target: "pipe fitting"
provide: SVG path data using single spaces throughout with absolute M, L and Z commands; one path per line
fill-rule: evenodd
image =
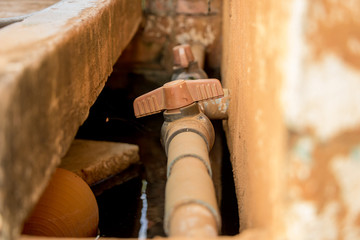
M 202 137 L 206 143 L 209 152 L 214 144 L 215 138 L 215 133 L 212 125 L 210 120 L 204 113 L 200 111 L 198 104 L 194 103 L 186 107 L 179 109 L 179 111 L 164 111 L 164 117 L 165 121 L 164 122 L 161 129 L 161 138 L 166 154 L 168 154 L 169 145 L 173 138 L 178 134 L 184 132 L 192 132 L 196 133 Z
M 169 149 L 167 165 L 167 177 L 169 178 L 174 165 L 179 161 L 186 158 L 190 157 L 194 159 L 198 160 L 204 164 L 210 177 L 212 176 L 211 164 L 209 157 L 209 151 L 207 147 L 204 143 L 204 139 L 199 134 L 194 132 L 189 131 L 187 132 L 182 132 L 178 134 L 173 138 L 169 144 Z
M 224 95 L 223 97 L 215 99 L 210 99 L 197 102 L 202 112 L 210 119 L 220 119 L 225 120 L 223 119 L 228 119 L 228 110 L 230 102 L 230 94 L 229 89 L 223 89 Z
M 168 83 L 162 87 L 136 98 L 134 102 L 134 112 L 136 117 L 141 117 L 149 115 L 165 110 L 164 115 L 165 120 L 161 130 L 162 142 L 168 158 L 165 208 L 164 229 L 169 236 L 196 237 L 216 237 L 221 227 L 221 220 L 216 198 L 214 185 L 211 178 L 212 174 L 209 153 L 215 141 L 215 135 L 213 127 L 208 117 L 201 111 L 197 102 L 208 99 L 223 97 L 223 90 L 220 83 L 217 79 L 206 79 L 189 81 L 179 80 Z
M 135 116 L 137 117 L 141 117 L 157 113 L 163 110 L 178 111 L 182 108 L 190 105 L 193 103 L 203 100 L 221 97 L 223 96 L 223 90 L 220 81 L 216 79 L 183 80 L 182 80 L 181 79 L 175 81 L 169 82 L 163 85 L 163 86 L 136 98 L 133 103 Z

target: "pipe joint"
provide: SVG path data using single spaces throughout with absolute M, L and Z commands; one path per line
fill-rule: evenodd
M 162 126 L 161 133 L 162 144 L 163 144 L 166 154 L 168 155 L 169 146 L 172 140 L 179 134 L 185 132 L 192 132 L 197 134 L 201 136 L 205 142 L 209 152 L 214 144 L 215 138 L 215 134 L 214 129 L 208 117 L 202 112 L 201 112 L 197 103 L 194 103 L 190 105 L 180 109 L 179 111 L 164 111 L 164 118 L 165 120 Z
M 203 139 L 201 136 L 193 132 L 182 132 L 174 137 L 174 139 L 170 142 L 169 147 L 168 159 L 167 166 L 167 177 L 169 178 L 172 172 L 173 167 L 179 162 L 184 159 L 190 158 L 203 164 L 207 170 L 208 175 L 211 177 L 212 175 L 211 165 L 209 157 L 209 152 Z
M 220 98 L 214 99 L 210 99 L 197 102 L 202 112 L 210 119 L 219 119 L 221 120 L 228 119 L 228 110 L 230 102 L 230 98 L 231 100 L 229 89 L 223 89 L 224 95 L 224 96 Z

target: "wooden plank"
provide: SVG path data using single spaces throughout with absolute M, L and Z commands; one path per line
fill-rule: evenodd
M 136 31 L 141 20 L 141 0 L 63 0 L 53 6 L 37 13 L 22 21 L 0 29 L 0 169 L 0 239 L 11 239 L 18 236 L 23 221 L 39 197 L 52 173 L 68 149 L 79 127 L 87 117 L 89 109 L 96 99 L 112 70 L 113 65 Z

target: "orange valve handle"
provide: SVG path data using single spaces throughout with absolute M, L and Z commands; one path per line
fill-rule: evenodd
M 217 79 L 200 79 L 198 80 L 178 80 L 166 83 L 161 87 L 150 92 L 140 96 L 134 100 L 133 106 L 135 115 L 137 118 L 157 113 L 163 110 L 175 110 L 189 105 L 195 102 L 208 99 L 221 97 L 224 95 L 222 87 L 220 81 Z

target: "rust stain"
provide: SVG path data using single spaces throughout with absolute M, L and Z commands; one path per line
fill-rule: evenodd
M 360 225 L 360 214 L 358 214 L 358 215 L 355 221 L 354 220 L 355 225 L 359 227 Z
M 312 48 L 315 60 L 319 60 L 326 53 L 331 52 L 337 55 L 345 62 L 351 66 L 358 69 L 360 68 L 360 19 L 359 17 L 360 1 L 353 1 L 353 6 L 348 2 L 344 1 L 322 0 L 313 0 L 308 13 L 308 26 L 306 34 L 307 39 Z
M 283 77 L 278 65 L 285 54 L 285 38 L 286 34 L 284 30 L 288 19 L 287 11 L 288 3 L 275 1 L 242 1 L 224 1 L 223 44 L 222 79 L 225 87 L 230 89 L 232 98 L 229 107 L 229 119 L 226 124 L 227 134 L 235 178 L 240 220 L 240 231 L 250 228 L 261 227 L 271 229 L 281 228 L 281 221 L 277 211 L 279 203 L 279 192 L 282 185 L 280 178 L 281 174 L 281 166 L 285 150 L 285 126 L 282 121 L 281 110 L 279 100 L 281 84 Z

